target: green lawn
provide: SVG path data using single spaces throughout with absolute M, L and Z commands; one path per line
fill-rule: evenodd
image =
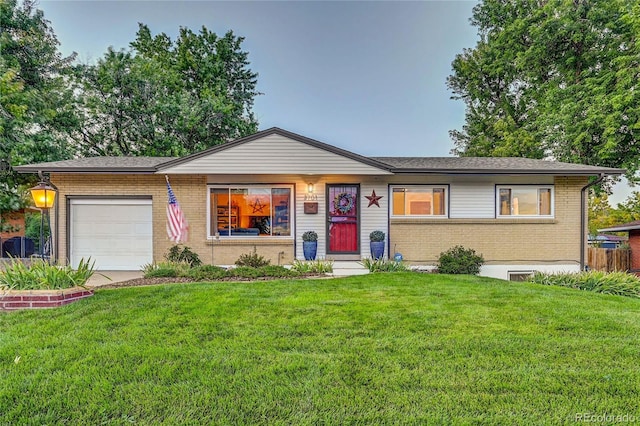
M 0 424 L 185 424 L 498 424 L 573 424 L 578 414 L 631 416 L 640 422 L 640 300 L 567 289 L 470 277 L 404 273 L 372 275 L 339 279 L 173 285 L 96 291 L 96 296 L 56 310 L 0 313 Z

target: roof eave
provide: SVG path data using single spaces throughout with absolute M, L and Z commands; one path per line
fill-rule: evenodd
M 599 229 L 596 231 L 601 232 L 626 232 L 632 230 L 636 230 L 640 229 L 640 225 L 636 225 L 634 226 L 619 228 L 614 227 L 610 228 Z
M 20 173 L 36 173 L 40 172 L 53 173 L 63 173 L 86 174 L 153 174 L 157 171 L 156 167 L 150 168 L 151 167 L 141 168 L 127 168 L 95 167 L 91 168 L 81 167 L 49 167 L 17 166 L 13 169 Z
M 414 168 L 410 169 L 406 168 L 391 168 L 390 171 L 395 174 L 450 174 L 463 175 L 472 174 L 476 175 L 480 174 L 485 175 L 550 175 L 559 176 L 557 175 L 587 176 L 596 176 L 602 174 L 610 176 L 616 176 L 624 174 L 624 170 L 616 171 L 589 171 L 567 170 L 539 170 L 507 169 L 494 169 L 490 170 L 482 169 L 422 169 Z

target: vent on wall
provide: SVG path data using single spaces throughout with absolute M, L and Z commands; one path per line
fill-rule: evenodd
M 508 271 L 508 277 L 509 281 L 521 282 L 526 281 L 533 275 L 534 271 L 528 270 L 530 271 Z

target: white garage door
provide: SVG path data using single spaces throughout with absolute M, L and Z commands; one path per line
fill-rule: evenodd
M 106 199 L 102 200 L 88 199 L 71 200 L 70 211 L 71 232 L 70 237 L 70 260 L 73 267 L 77 267 L 82 258 L 94 260 L 96 269 L 103 270 L 139 270 L 143 264 L 152 263 L 152 208 L 150 199 Z

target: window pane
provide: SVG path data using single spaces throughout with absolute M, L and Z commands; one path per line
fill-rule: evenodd
M 405 189 L 401 188 L 393 188 L 392 193 L 393 201 L 392 199 L 393 209 L 392 215 L 405 215 Z
M 238 218 L 236 213 L 230 208 L 229 199 L 229 189 L 211 189 L 211 210 L 212 214 L 211 223 L 211 231 L 213 236 L 217 232 L 222 236 L 226 236 L 230 235 L 231 229 L 237 226 L 237 222 Z
M 271 235 L 271 198 L 270 189 L 266 188 L 245 188 L 241 189 L 231 189 L 232 205 L 237 206 L 239 219 L 239 228 L 231 235 L 246 236 Z
M 430 215 L 432 207 L 432 189 L 418 189 L 412 188 L 406 190 L 405 198 L 406 204 L 406 210 L 408 215 Z
M 290 217 L 290 206 L 291 190 L 288 188 L 274 188 L 272 191 L 272 198 L 273 212 L 272 210 L 273 235 L 282 236 L 291 236 Z
M 512 215 L 538 215 L 538 198 L 536 189 L 528 188 L 511 188 L 512 198 Z
M 539 189 L 539 215 L 551 215 L 551 190 L 547 188 Z
M 510 215 L 511 213 L 511 190 L 509 189 L 500 189 L 500 215 Z
M 434 202 L 434 206 L 433 215 L 445 215 L 445 207 L 444 192 L 445 192 L 444 188 L 434 188 L 433 193 Z

